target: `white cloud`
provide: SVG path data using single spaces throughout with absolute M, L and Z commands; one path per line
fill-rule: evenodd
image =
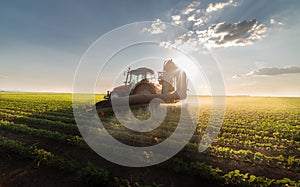
M 222 3 L 209 4 L 208 10 L 210 10 L 207 12 L 206 8 L 202 9 L 201 7 L 201 3 L 197 1 L 194 1 L 181 10 L 175 9 L 174 9 L 172 14 L 171 15 L 171 19 L 173 24 L 182 26 L 188 30 L 193 31 L 199 30 L 204 24 L 208 23 L 211 18 L 212 18 L 211 14 L 214 12 L 220 11 L 221 10 L 227 6 L 234 6 L 237 4 L 232 1 L 234 0 L 229 0 L 228 2 Z M 147 32 L 151 34 L 157 34 L 161 33 L 165 30 L 166 26 L 163 22 L 158 19 L 148 28 L 145 28 L 141 31 L 146 32 Z
M 202 3 L 194 1 L 181 10 L 175 9 L 172 11 L 171 18 L 173 24 L 181 26 L 188 30 L 187 32 L 172 41 L 165 41 L 160 45 L 165 46 L 171 46 L 180 47 L 190 45 L 190 48 L 197 49 L 197 47 L 204 46 L 211 48 L 222 47 L 243 46 L 250 45 L 266 36 L 268 27 L 264 24 L 259 23 L 256 19 L 239 21 L 234 23 L 224 22 L 214 23 L 225 8 L 226 7 L 234 7 L 238 4 L 233 0 L 228 0 L 227 2 L 211 3 L 205 8 L 201 7 Z M 150 28 L 144 28 L 143 31 L 146 31 L 152 34 L 158 34 L 163 32 L 166 26 L 162 21 L 158 20 L 152 24 Z M 269 22 L 275 23 L 279 23 L 273 19 Z
M 266 67 L 253 70 L 248 73 L 244 75 L 238 74 L 234 75 L 232 78 L 250 77 L 265 76 L 273 76 L 287 74 L 296 74 L 300 73 L 300 66 L 286 66 L 284 67 Z
M 181 16 L 179 15 L 173 15 L 172 18 L 173 21 L 180 21 Z
M 193 2 L 186 7 L 182 10 L 173 10 L 172 19 L 173 24 L 182 26 L 188 30 L 188 32 L 180 36 L 174 41 L 170 41 L 168 42 L 178 47 L 182 47 L 182 45 L 191 45 L 192 43 L 192 48 L 204 45 L 208 47 L 222 47 L 241 46 L 250 45 L 257 40 L 262 39 L 265 35 L 267 30 L 267 26 L 263 24 L 259 24 L 257 20 L 254 19 L 250 20 L 246 20 L 234 23 L 222 22 L 218 23 L 210 24 L 216 17 L 216 12 L 222 13 L 220 12 L 226 7 L 230 6 L 232 7 L 237 6 L 237 3 L 232 0 L 228 0 L 227 2 L 211 3 L 205 8 L 201 8 L 199 2 Z
M 243 75 L 239 74 L 234 75 L 232 78 L 235 79 L 243 77 Z
M 159 34 L 163 32 L 165 30 L 166 26 L 164 22 L 163 22 L 159 19 L 158 19 L 152 23 L 150 27 L 151 28 L 143 28 L 142 32 L 143 30 L 143 32 L 147 32 L 151 34 Z
M 207 13 L 217 11 L 226 7 L 227 6 L 236 6 L 236 3 L 233 2 L 233 0 L 230 0 L 224 3 L 210 3 L 206 9 L 206 12 L 209 12 Z
M 253 19 L 254 20 L 246 20 L 241 22 L 233 23 L 222 22 L 208 27 L 207 29 L 202 30 L 200 29 L 190 30 L 176 39 L 176 43 L 180 45 L 186 44 L 191 45 L 192 43 L 194 47 L 199 47 L 197 46 L 205 45 L 208 47 L 223 47 L 242 46 L 251 45 L 255 41 L 260 39 L 264 37 L 267 30 L 266 26 L 262 24 L 258 24 L 257 20 Z M 172 42 L 175 44 L 175 41 Z
M 260 39 L 265 36 L 264 35 L 265 31 L 266 33 L 267 28 L 266 26 L 262 24 L 258 24 L 257 20 L 253 19 L 253 20 L 239 22 L 237 23 L 228 23 L 224 22 L 220 23 L 210 26 L 207 30 L 204 30 L 196 33 L 198 33 L 198 38 L 204 42 L 208 43 L 209 46 L 214 47 L 220 47 L 239 46 L 243 46 L 252 44 L 254 40 Z
M 247 77 L 258 76 L 271 76 L 275 75 L 290 74 L 300 73 L 300 66 L 287 66 L 285 67 L 268 67 L 254 70 L 246 74 Z
M 200 2 L 194 1 L 188 5 L 183 11 L 182 9 L 182 14 L 188 15 L 189 14 L 193 12 L 199 8 L 201 4 Z
M 272 18 L 270 20 L 270 24 L 273 25 L 285 25 L 283 23 L 276 20 Z

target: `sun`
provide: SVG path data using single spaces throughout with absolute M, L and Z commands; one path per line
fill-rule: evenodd
M 210 89 L 209 84 L 205 75 L 202 70 L 200 65 L 195 62 L 190 58 L 188 56 L 182 55 L 176 55 L 172 60 L 181 70 L 185 71 L 186 74 L 188 79 L 188 87 L 190 90 L 190 94 L 195 95 L 210 95 Z

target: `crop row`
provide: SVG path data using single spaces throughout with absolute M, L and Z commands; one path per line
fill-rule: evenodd
M 199 162 L 195 162 L 187 163 L 178 158 L 174 158 L 170 160 L 172 164 L 168 165 L 171 169 L 177 172 L 181 172 L 185 173 L 199 176 L 202 178 L 210 179 L 223 180 L 228 184 L 259 185 L 264 185 L 264 186 L 285 184 L 294 185 L 296 186 L 300 181 L 296 182 L 286 178 L 278 180 L 272 179 L 266 177 L 256 176 L 247 174 L 242 174 L 237 170 L 231 171 L 221 176 L 222 170 L 215 168 L 215 169 L 208 165 Z M 63 158 L 55 155 L 50 152 L 38 148 L 34 146 L 25 146 L 19 142 L 0 136 L 0 146 L 3 148 L 13 152 L 25 157 L 34 159 L 38 166 L 41 164 L 49 165 L 61 169 L 71 171 L 77 170 L 76 162 L 73 160 Z M 116 186 L 122 185 L 129 186 L 129 181 L 125 179 L 114 177 L 112 181 L 108 171 L 101 168 L 97 168 L 90 163 L 88 163 L 87 167 L 83 168 L 80 172 L 78 172 L 82 181 L 89 185 L 96 185 L 103 184 L 107 185 Z M 135 183 L 135 186 L 142 186 L 137 183 Z
M 184 161 L 180 158 L 173 158 L 169 167 L 173 167 L 174 170 L 180 173 L 187 173 L 192 175 L 196 175 L 206 179 L 211 178 L 217 181 L 222 181 L 222 183 L 232 186 L 232 185 L 237 186 L 291 186 L 295 186 L 295 187 L 300 185 L 300 180 L 296 181 L 292 180 L 288 178 L 278 179 L 274 179 L 263 176 L 256 176 L 252 174 L 246 173 L 242 173 L 238 170 L 235 170 L 224 173 L 221 169 L 217 168 L 213 168 L 212 166 L 199 162 L 192 162 L 188 163 Z
M 286 159 L 283 155 L 273 156 L 267 156 L 260 152 L 254 152 L 250 150 L 242 150 L 244 149 L 235 150 L 228 147 L 214 146 L 209 150 L 209 154 L 212 155 L 219 157 L 226 158 L 237 159 L 241 159 L 245 161 L 251 161 L 251 163 L 261 163 L 263 162 L 272 165 L 277 165 L 286 167 L 287 169 L 292 168 L 298 171 L 300 171 L 300 159 L 296 158 L 294 157 L 296 156 L 288 156 Z
M 298 168 L 300 167 L 300 160 L 293 156 L 289 156 L 288 159 L 281 155 L 279 156 L 267 156 L 259 152 L 254 152 L 250 150 L 235 150 L 231 148 L 218 146 L 212 146 L 210 150 L 210 155 L 226 158 L 241 158 L 244 160 L 248 160 L 256 162 L 265 162 L 269 164 L 283 165 L 287 167 Z M 0 120 L 0 128 L 7 129 L 16 132 L 29 134 L 34 136 L 50 138 L 56 140 L 64 142 L 71 144 L 80 145 L 85 145 L 83 139 L 78 136 L 65 135 L 67 134 L 47 130 L 31 128 L 23 124 L 14 124 L 16 123 Z M 144 146 L 145 145 L 149 145 L 163 141 L 163 139 L 155 137 L 151 137 L 143 135 L 133 135 L 127 132 L 119 131 L 110 131 L 111 135 L 122 141 L 128 141 L 132 143 L 138 143 L 142 142 Z M 194 143 L 188 143 L 185 149 L 189 151 L 196 152 L 198 146 Z M 92 128 L 91 131 L 97 130 L 97 135 L 105 139 L 106 134 L 100 129 Z M 173 143 L 177 144 L 175 141 Z
M 38 124 L 41 125 L 41 129 L 44 125 L 54 127 L 60 127 L 68 129 L 77 129 L 77 126 L 74 124 L 70 124 L 59 121 L 55 121 L 44 119 L 42 119 L 31 117 L 19 115 L 8 114 L 6 113 L 0 112 L 0 118 L 9 120 L 10 121 L 15 120 L 19 122 L 28 123 Z
M 246 150 L 242 149 L 238 150 L 235 150 L 231 148 L 218 146 L 210 146 L 207 152 L 209 155 L 226 158 L 238 159 L 247 160 L 253 162 L 260 163 L 265 162 L 268 164 L 275 164 L 280 166 L 284 166 L 288 168 L 300 169 L 300 159 L 296 158 L 290 155 L 286 157 L 281 155 L 277 156 L 268 156 L 263 154 L 259 152 L 254 152 L 251 150 Z M 127 132 L 121 131 L 110 131 L 111 135 L 122 141 L 122 140 L 128 142 L 134 143 L 143 142 L 144 145 L 150 145 L 154 143 L 158 143 L 163 141 L 165 139 L 143 135 L 133 135 Z M 198 144 L 189 142 L 184 149 L 188 151 L 197 152 L 198 150 Z M 101 129 L 93 128 L 89 127 L 91 132 L 95 132 L 95 136 L 105 136 Z M 173 141 L 175 144 L 180 142 Z
M 299 142 L 293 140 L 283 139 L 275 137 L 264 137 L 257 135 L 251 136 L 248 134 L 235 134 L 226 132 L 222 132 L 221 136 L 217 137 L 217 141 L 220 143 L 226 143 L 229 145 L 238 144 L 245 147 L 264 147 L 267 149 L 272 149 L 273 151 L 285 149 L 288 146 L 290 150 L 292 146 L 299 147 Z M 74 125 L 62 122 L 60 122 L 60 117 L 58 117 L 58 121 L 54 121 L 46 119 L 16 115 L 0 112 L 0 116 L 10 118 L 16 119 L 21 122 L 30 123 L 34 123 L 42 125 L 46 125 L 76 129 L 77 127 Z M 172 125 L 171 123 L 167 126 L 166 126 L 155 134 L 155 137 L 163 138 L 167 136 L 172 133 L 168 130 Z M 194 140 L 198 140 L 200 136 L 194 135 L 192 139 L 194 143 Z M 109 124 L 111 127 L 114 123 L 110 121 Z M 237 136 L 240 138 L 232 138 Z M 174 124 L 173 127 L 174 129 Z
M 20 111 L 10 110 L 4 109 L 0 109 L 0 112 L 3 113 L 7 114 L 16 115 L 20 117 L 22 116 L 25 117 L 31 117 L 35 118 L 46 119 L 55 121 L 59 121 L 67 123 L 71 123 L 75 124 L 74 116 L 71 116 L 69 117 L 61 115 L 59 116 L 55 114 L 43 113 L 34 113 L 34 114 L 26 112 Z
M 138 183 L 130 183 L 129 180 L 123 178 L 111 176 L 107 170 L 99 167 L 94 166 L 92 163 L 87 163 L 86 167 L 82 168 L 79 168 L 78 163 L 74 160 L 68 159 L 54 154 L 41 148 L 34 146 L 25 146 L 20 142 L 6 138 L 7 137 L 0 136 L 0 147 L 13 153 L 19 154 L 21 156 L 25 158 L 29 158 L 34 160 L 38 167 L 43 166 L 41 165 L 47 166 L 74 173 L 83 185 L 92 186 L 108 186 L 117 187 L 122 186 L 143 187 L 141 186 L 147 187 L 158 186 L 155 182 L 151 185 L 141 185 Z
M 12 122 L 1 120 L 0 121 L 0 128 L 3 129 L 9 130 L 13 132 L 26 134 L 31 135 L 37 137 L 42 137 L 60 141 L 60 142 L 64 142 L 70 144 L 82 146 L 84 145 L 84 143 L 83 139 L 79 136 L 75 136 L 69 135 L 55 131 L 53 131 L 42 129 L 31 128 L 24 124 L 17 124 Z
M 300 146 L 300 142 L 290 139 L 279 138 L 275 136 L 272 137 L 255 135 L 253 136 L 248 136 L 250 135 L 245 133 L 233 134 L 235 133 L 222 132 L 219 137 L 220 137 L 221 141 L 225 141 L 228 139 L 234 139 L 237 141 L 250 141 L 249 144 L 258 143 L 265 143 L 269 145 L 272 144 L 273 146 L 275 142 L 276 143 L 275 145 L 294 146 Z
M 299 155 L 300 152 L 299 143 L 295 141 L 283 139 L 282 140 L 281 142 L 263 141 L 250 140 L 253 138 L 249 136 L 249 140 L 245 139 L 232 138 L 228 137 L 221 136 L 216 138 L 217 145 L 223 145 L 233 147 L 242 147 L 246 149 L 262 151 L 264 150 L 269 152 L 273 154 L 283 154 L 288 155 L 292 154 Z

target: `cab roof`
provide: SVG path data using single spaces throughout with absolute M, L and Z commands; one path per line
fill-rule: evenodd
M 154 74 L 154 71 L 153 70 L 148 68 L 143 67 L 141 68 L 140 68 L 133 70 L 130 71 L 131 73 L 137 75 L 141 74 L 148 73 Z

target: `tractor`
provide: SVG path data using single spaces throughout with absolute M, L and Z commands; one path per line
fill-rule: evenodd
M 129 68 L 126 73 L 126 78 L 123 85 L 119 86 L 115 88 L 111 91 L 107 91 L 105 99 L 97 103 L 94 108 L 98 113 L 102 113 L 106 111 L 112 110 L 112 99 L 121 107 L 129 103 L 130 106 L 135 106 L 146 105 L 150 103 L 152 99 L 158 98 L 162 100 L 166 103 L 174 103 L 187 97 L 187 80 L 185 72 L 178 68 L 178 67 L 172 60 L 168 60 L 164 62 L 163 71 L 158 72 L 158 80 L 155 79 L 155 74 L 153 70 L 145 67 L 140 68 L 132 70 Z

